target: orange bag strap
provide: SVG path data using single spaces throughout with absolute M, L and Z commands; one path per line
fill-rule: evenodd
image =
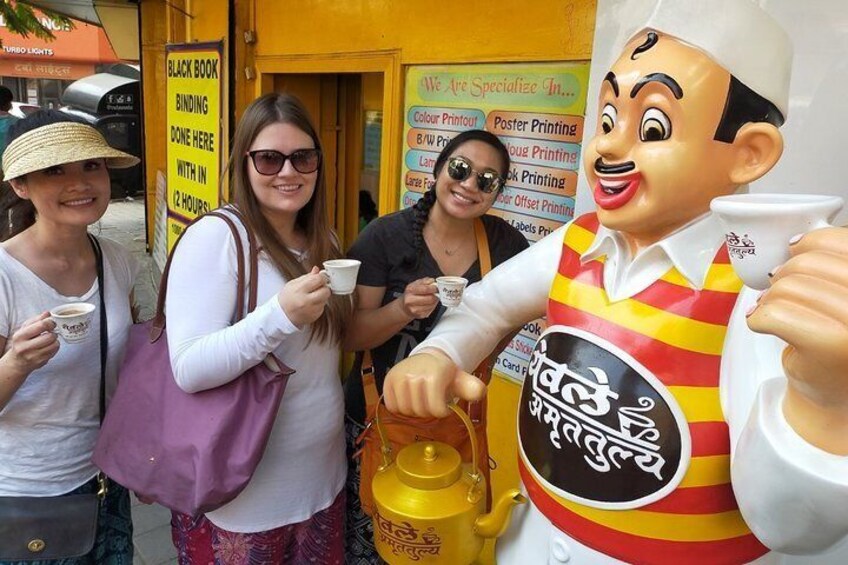
M 363 385 L 366 407 L 366 421 L 370 421 L 376 412 L 376 408 L 379 403 L 379 396 L 376 385 L 374 374 L 374 370 L 372 358 L 370 350 L 364 350 L 363 352 L 360 371 Z
M 492 262 L 488 239 L 483 222 L 481 218 L 474 219 L 474 227 L 478 250 L 478 259 L 480 267 L 481 278 L 487 275 L 491 270 L 492 266 Z M 487 358 L 475 369 L 474 374 L 479 378 L 487 385 L 491 378 L 491 373 L 490 360 Z M 471 414 L 472 420 L 479 416 L 474 409 Z M 500 351 L 500 346 L 496 351 Z
M 478 258 L 480 266 L 481 277 L 485 276 L 492 268 L 492 263 L 488 240 L 484 225 L 480 218 L 476 218 L 474 221 L 475 236 L 476 236 L 478 251 Z
M 360 432 L 355 441 L 356 446 L 360 446 L 366 438 L 377 415 L 378 407 L 381 400 L 377 390 L 374 372 L 373 362 L 370 350 L 365 349 L 362 354 L 360 370 L 365 400 L 365 428 Z M 354 459 L 360 456 L 365 447 L 361 447 L 354 455 Z

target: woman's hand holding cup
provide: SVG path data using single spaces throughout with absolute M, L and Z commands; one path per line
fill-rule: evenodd
M 317 320 L 323 313 L 331 294 L 326 277 L 320 273 L 318 267 L 313 267 L 311 272 L 294 279 L 286 283 L 278 295 L 278 301 L 289 319 L 294 325 L 300 328 Z
M 49 312 L 45 312 L 37 316 L 26 320 L 18 330 L 13 333 L 9 341 L 7 354 L 2 358 L 14 372 L 21 375 L 27 375 L 45 365 L 59 351 L 59 341 L 57 336 L 54 332 L 55 324 L 50 318 Z
M 435 279 L 427 277 L 410 282 L 405 288 L 404 293 L 398 300 L 403 313 L 408 317 L 414 319 L 423 319 L 428 317 L 433 311 L 439 303 Z

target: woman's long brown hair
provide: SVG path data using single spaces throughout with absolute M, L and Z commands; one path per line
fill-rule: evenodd
M 306 235 L 307 243 L 306 255 L 309 266 L 302 264 L 286 246 L 262 212 L 249 181 L 247 167 L 251 165 L 247 153 L 258 134 L 266 127 L 275 123 L 285 123 L 295 126 L 310 136 L 318 150 L 322 150 L 320 139 L 304 106 L 296 97 L 287 94 L 269 93 L 255 100 L 246 110 L 235 131 L 228 167 L 230 175 L 232 201 L 245 217 L 248 228 L 252 229 L 275 265 L 288 281 L 307 273 L 313 265 L 321 266 L 324 261 L 342 257 L 337 240 L 330 228 L 328 218 L 323 151 L 312 198 L 296 215 L 296 227 Z M 341 341 L 352 311 L 352 306 L 349 297 L 333 295 L 321 317 L 312 324 L 310 339 L 317 338 L 322 341 L 330 339 Z

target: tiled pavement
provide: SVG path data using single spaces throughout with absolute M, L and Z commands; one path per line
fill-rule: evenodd
M 135 550 L 134 565 L 154 565 L 177 564 L 176 551 L 171 540 L 170 511 L 164 507 L 153 504 L 149 505 L 138 502 L 133 496 L 132 512 L 134 531 L 134 546 Z
M 140 198 L 135 200 L 116 200 L 111 203 L 97 230 L 97 226 L 92 231 L 122 244 L 129 249 L 142 265 L 135 288 L 136 301 L 141 306 L 141 319 L 151 318 L 155 308 L 156 289 L 158 285 L 158 274 L 151 257 L 146 251 L 144 220 L 144 201 Z M 177 563 L 175 549 L 172 544 L 170 534 L 170 511 L 158 505 L 144 505 L 133 498 L 132 512 L 133 516 L 135 553 L 134 565 L 160 565 Z

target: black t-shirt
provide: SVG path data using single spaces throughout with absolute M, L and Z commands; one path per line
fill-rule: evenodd
M 436 278 L 443 275 L 425 243 L 421 260 L 417 267 L 407 265 L 405 259 L 414 253 L 413 236 L 414 209 L 409 208 L 377 219 L 369 223 L 348 252 L 348 257 L 360 260 L 362 264 L 359 271 L 357 284 L 361 285 L 387 288 L 381 306 L 388 304 L 403 295 L 405 287 L 412 281 L 426 277 Z M 388 369 L 409 355 L 412 349 L 425 339 L 446 310 L 439 304 L 427 319 L 415 319 L 384 343 L 371 351 L 378 390 L 382 393 L 382 384 Z M 528 247 L 528 243 L 521 233 L 503 220 L 495 216 L 485 215 L 482 219 L 487 235 L 493 268 Z M 360 356 L 345 384 L 346 411 L 348 415 L 358 422 L 363 422 L 365 417 L 364 396 L 360 374 Z M 471 284 L 481 279 L 479 259 L 463 275 Z

